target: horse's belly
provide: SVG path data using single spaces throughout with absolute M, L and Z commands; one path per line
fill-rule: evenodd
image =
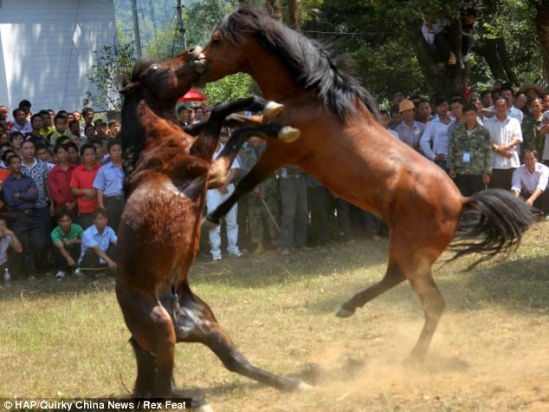
M 133 266 L 146 255 L 147 264 L 169 266 L 184 258 L 193 257 L 198 243 L 200 226 L 203 204 L 203 196 L 198 196 L 194 199 L 182 193 L 169 181 L 164 181 L 157 184 L 144 184 L 137 188 L 129 197 L 120 224 L 118 237 L 119 251 L 119 259 L 122 264 Z

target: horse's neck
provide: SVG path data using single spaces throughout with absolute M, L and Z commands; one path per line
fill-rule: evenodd
M 160 136 L 165 136 L 171 133 L 178 132 L 183 133 L 179 127 L 175 122 L 175 117 L 172 116 L 168 109 L 163 110 L 164 115 L 160 115 L 157 110 L 152 110 L 150 106 L 146 105 L 143 105 L 138 112 L 137 121 L 140 128 L 145 139 L 154 139 Z
M 296 94 L 303 92 L 281 60 L 267 52 L 260 46 L 254 42 L 250 50 L 250 56 L 255 56 L 249 62 L 249 74 L 255 80 L 266 99 L 281 102 L 296 96 Z

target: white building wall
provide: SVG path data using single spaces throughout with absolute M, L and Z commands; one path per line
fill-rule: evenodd
M 114 45 L 116 37 L 115 19 L 113 0 L 3 0 L 0 10 L 0 103 L 14 109 L 23 98 L 31 101 L 33 113 L 43 108 L 57 110 L 64 109 L 70 111 L 82 109 L 84 95 L 87 90 L 94 90 L 86 76 L 94 61 L 94 51 L 99 50 L 105 45 Z

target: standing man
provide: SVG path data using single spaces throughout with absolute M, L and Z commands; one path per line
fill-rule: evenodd
M 448 152 L 449 136 L 448 129 L 453 120 L 448 115 L 448 103 L 446 98 L 442 96 L 437 96 L 434 101 L 436 112 L 438 116 L 429 123 L 422 136 L 420 142 L 421 151 L 425 154 L 426 157 L 433 161 L 446 171 L 446 160 Z
M 473 104 L 467 104 L 463 108 L 464 123 L 457 126 L 452 134 L 449 147 L 448 160 L 449 176 L 453 178 L 462 195 L 465 196 L 470 196 L 484 189 L 486 185 L 490 182 L 490 177 L 492 173 L 492 148 L 490 135 L 487 129 L 477 123 L 477 107 Z
M 520 166 L 517 147 L 523 141 L 521 127 L 519 122 L 516 118 L 508 117 L 508 110 L 506 98 L 499 97 L 494 104 L 496 116 L 486 120 L 484 127 L 489 131 L 492 143 L 492 177 L 490 184 L 490 188 L 500 188 L 508 190 L 511 185 L 512 179 L 512 175 L 515 169 Z
M 514 104 L 515 99 L 515 95 L 514 91 L 512 87 L 508 82 L 502 85 L 500 93 L 501 97 L 505 98 L 507 105 L 507 111 L 508 117 L 512 118 L 516 118 L 519 122 L 519 124 L 522 123 L 524 117 L 524 113 L 520 110 L 515 107 Z
M 268 229 L 269 237 L 272 246 L 277 247 L 279 243 L 279 229 L 276 221 L 279 215 L 279 211 L 277 195 L 277 186 L 274 174 L 273 175 L 268 177 L 255 187 L 251 193 L 247 196 L 249 215 L 249 225 L 251 236 L 251 242 L 257 245 L 255 253 L 260 253 L 266 251 L 263 242 L 265 229 Z M 249 140 L 249 145 L 242 153 L 245 174 L 253 167 L 264 151 L 266 147 L 265 141 L 257 137 L 251 137 Z
M 308 205 L 307 190 L 305 176 L 302 170 L 294 166 L 287 166 L 280 169 L 281 218 L 281 234 L 280 243 L 282 255 L 289 255 L 295 249 L 305 249 L 307 240 L 308 216 Z
M 7 160 L 9 169 L 11 174 L 5 181 L 3 185 L 4 198 L 9 212 L 9 218 L 11 227 L 23 246 L 23 269 L 27 271 L 28 280 L 34 280 L 36 273 L 34 268 L 39 271 L 46 271 L 47 267 L 45 247 L 45 240 L 44 229 L 41 217 L 36 205 L 38 198 L 38 190 L 36 184 L 32 178 L 22 173 L 22 165 L 21 156 L 14 154 Z M 35 258 L 33 266 L 33 252 Z
M 98 207 L 107 210 L 109 225 L 117 234 L 118 228 L 125 205 L 125 199 L 123 189 L 124 174 L 122 162 L 122 143 L 117 139 L 109 139 L 108 146 L 108 152 L 111 159 L 100 168 L 94 180 L 93 185 L 97 192 Z
M 44 240 L 46 247 L 46 254 L 51 255 L 52 249 L 52 245 L 50 237 L 51 229 L 51 215 L 50 210 L 53 211 L 53 203 L 51 199 L 47 182 L 49 170 L 46 162 L 37 159 L 35 155 L 36 153 L 35 145 L 31 140 L 27 140 L 21 145 L 22 163 L 21 172 L 25 175 L 30 176 L 36 184 L 38 192 L 38 198 L 35 206 L 41 217 L 44 231 Z
M 212 212 L 234 192 L 235 188 L 233 182 L 238 176 L 238 170 L 240 166 L 237 158 L 232 163 L 224 185 L 214 189 L 207 190 L 207 211 Z M 236 203 L 225 217 L 227 237 L 227 249 L 229 256 L 238 257 L 242 256 L 242 252 L 238 249 L 238 225 L 237 220 L 238 206 Z M 209 231 L 209 237 L 211 249 L 211 253 L 213 261 L 219 261 L 222 259 L 221 246 L 221 224 Z M 228 131 L 222 130 L 219 137 L 219 142 L 213 157 L 215 160 L 219 156 L 224 146 L 229 139 Z
M 75 168 L 71 177 L 70 186 L 72 193 L 77 199 L 77 212 L 78 210 L 77 222 L 84 230 L 92 225 L 92 213 L 98 207 L 97 190 L 92 186 L 100 166 L 96 161 L 96 147 L 91 143 L 87 143 L 82 146 L 80 151 L 83 159 L 82 164 Z
M 54 208 L 54 212 L 56 213 L 63 209 L 68 209 L 74 217 L 76 214 L 76 199 L 70 188 L 70 184 L 72 175 L 76 166 L 75 164 L 69 162 L 68 157 L 68 147 L 64 144 L 61 145 L 57 144 L 53 149 L 57 159 L 57 163 L 48 176 L 48 187 Z
M 400 102 L 399 108 L 403 121 L 396 126 L 395 130 L 398 134 L 399 139 L 409 146 L 418 151 L 419 151 L 421 137 L 427 125 L 414 120 L 415 110 L 414 102 L 405 99 Z
M 529 115 L 525 117 L 521 125 L 523 139 L 522 150 L 527 149 L 536 150 L 539 155 L 543 153 L 544 144 L 545 137 L 541 135 L 540 131 L 542 127 L 543 114 L 542 111 L 542 103 L 540 97 L 534 97 L 529 104 Z
M 14 123 L 11 128 L 11 132 L 19 132 L 24 135 L 32 132 L 31 122 L 27 118 L 27 114 L 22 108 L 18 108 L 13 110 L 13 115 Z
M 426 125 L 430 122 L 432 118 L 431 111 L 431 106 L 428 100 L 422 99 L 419 103 L 416 109 L 416 115 L 417 121 Z

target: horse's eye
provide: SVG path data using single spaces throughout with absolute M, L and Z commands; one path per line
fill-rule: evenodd
M 157 71 L 159 68 L 160 67 L 156 64 L 155 64 L 151 66 L 150 69 L 152 71 Z
M 211 43 L 214 45 L 218 45 L 221 41 L 222 40 L 218 37 L 215 37 L 211 39 Z

